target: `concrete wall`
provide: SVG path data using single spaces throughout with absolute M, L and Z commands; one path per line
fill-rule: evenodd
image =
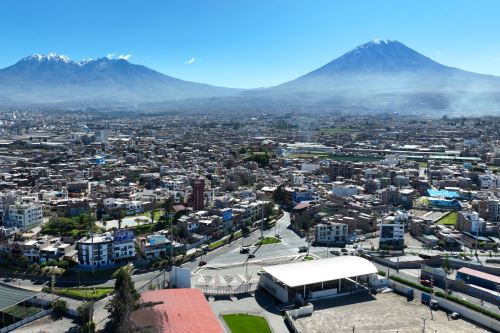
M 446 309 L 451 312 L 457 312 L 463 317 L 480 324 L 496 332 L 500 332 L 500 321 L 495 320 L 495 319 L 485 315 L 472 310 L 466 307 L 451 301 L 439 297 L 433 296 L 433 299 L 437 299 L 439 302 L 439 306 Z
M 491 292 L 491 293 L 471 285 L 466 284 L 460 281 L 448 279 L 447 280 L 448 289 L 455 290 L 462 293 L 469 295 L 473 297 L 478 298 L 490 303 L 500 306 L 500 298 L 497 293 Z
M 454 269 L 458 269 L 463 267 L 467 267 L 476 270 L 498 276 L 500 275 L 500 268 L 498 267 L 481 265 L 470 261 L 466 261 L 460 260 L 454 258 L 450 258 L 449 261 L 450 267 Z
M 463 317 L 471 321 L 475 322 L 484 326 L 496 332 L 500 332 L 500 321 L 495 320 L 495 319 L 470 309 L 457 303 L 432 295 L 432 299 L 438 300 L 439 306 L 451 312 L 457 312 Z M 411 288 L 403 284 L 393 281 L 391 281 L 390 285 L 393 289 L 397 288 L 400 290 L 406 290 Z M 421 299 L 422 291 L 414 288 L 414 298 L 417 300 Z
M 260 276 L 259 285 L 265 289 L 269 292 L 274 296 L 284 303 L 288 303 L 289 302 L 288 295 L 288 291 L 273 281 L 271 280 L 272 279 L 264 274 Z
M 314 305 L 310 303 L 306 304 L 306 305 L 296 309 L 293 309 L 286 311 L 287 314 L 293 318 L 296 318 L 304 316 L 308 316 L 312 314 L 314 309 L 313 306 Z
M 310 293 L 309 298 L 313 298 L 312 299 L 324 297 L 335 295 L 337 294 L 337 288 L 333 288 L 335 289 L 328 289 L 319 291 L 311 292 Z

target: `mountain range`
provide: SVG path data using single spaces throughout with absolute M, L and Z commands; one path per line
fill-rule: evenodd
M 375 40 L 359 46 L 325 65 L 294 80 L 270 88 L 244 90 L 227 88 L 185 81 L 162 74 L 144 66 L 133 64 L 124 59 L 99 58 L 95 60 L 73 61 L 67 57 L 55 54 L 29 56 L 9 67 L 0 70 L 0 104 L 53 104 L 77 106 L 135 106 L 150 103 L 167 103 L 178 102 L 185 106 L 193 105 L 215 107 L 222 105 L 234 107 L 259 106 L 263 107 L 302 106 L 400 111 L 417 110 L 448 110 L 467 113 L 474 112 L 492 114 L 500 114 L 500 77 L 469 72 L 440 64 L 397 41 L 385 40 Z
M 14 65 L 0 70 L 0 100 L 26 104 L 59 104 L 96 106 L 105 105 L 124 106 L 150 102 L 155 102 L 228 96 L 236 94 L 239 90 L 185 81 L 157 72 L 144 66 L 133 64 L 124 59 L 111 59 L 106 57 L 90 60 L 74 61 L 65 56 L 51 53 L 47 55 L 33 55 L 22 59 Z

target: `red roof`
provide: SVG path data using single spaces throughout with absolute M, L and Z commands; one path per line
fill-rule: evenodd
M 186 210 L 186 207 L 183 205 L 176 205 L 172 206 L 172 207 L 175 212 L 178 212 Z
M 301 202 L 297 204 L 293 209 L 295 210 L 299 210 L 307 208 L 311 206 L 312 205 L 308 202 Z
M 155 328 L 154 332 L 173 333 L 224 333 L 222 326 L 212 310 L 201 290 L 197 289 L 189 289 L 173 289 L 146 291 L 141 294 L 141 302 L 142 306 L 132 314 L 132 319 L 135 324 L 144 328 Z
M 465 267 L 461 267 L 457 272 L 463 273 L 483 279 L 491 281 L 497 284 L 500 284 L 500 277 L 490 274 L 479 271 Z

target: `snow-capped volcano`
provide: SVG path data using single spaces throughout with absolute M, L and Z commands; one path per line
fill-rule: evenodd
M 86 105 L 131 105 L 140 103 L 217 97 L 234 95 L 238 90 L 185 81 L 159 73 L 144 66 L 133 64 L 128 61 L 128 56 L 108 57 L 75 61 L 66 56 L 53 53 L 45 55 L 35 54 L 22 59 L 12 66 L 0 70 L 0 100 L 6 100 L 16 103 L 30 104 L 35 103 L 52 103 Z
M 498 113 L 500 102 L 500 77 L 472 73 L 443 65 L 394 40 L 374 40 L 359 46 L 328 63 L 296 79 L 265 90 L 245 92 L 245 95 L 278 103 L 305 105 L 316 105 L 355 109 L 376 109 L 393 110 L 422 109 L 493 110 Z
M 31 61 L 35 60 L 40 62 L 45 61 L 61 61 L 65 63 L 68 63 L 73 62 L 69 57 L 64 55 L 60 55 L 56 53 L 50 53 L 46 55 L 36 54 L 24 58 L 20 61 Z

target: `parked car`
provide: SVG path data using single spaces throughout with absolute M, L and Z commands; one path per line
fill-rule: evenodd
M 251 259 L 251 258 L 255 258 L 255 255 L 251 253 L 249 255 L 248 253 L 248 258 Z
M 276 234 L 275 236 L 276 238 L 281 239 L 282 237 L 280 234 Z
M 298 252 L 299 250 L 299 253 L 307 252 L 308 250 L 309 249 L 305 246 L 300 246 Z
M 451 318 L 455 320 L 460 318 L 460 314 L 456 312 L 452 312 L 450 315 Z
M 198 265 L 201 266 L 203 266 L 207 264 L 208 263 L 204 261 L 200 261 Z
M 348 250 L 344 248 L 342 248 L 341 251 L 342 252 L 346 253 L 347 251 L 348 253 Z
M 352 246 L 354 247 L 352 248 L 357 249 L 358 247 L 358 245 L 356 244 Z
M 339 256 L 340 255 L 340 251 L 335 250 L 331 250 L 330 252 L 331 254 Z
M 421 284 L 427 287 L 432 287 L 431 282 L 430 280 L 426 279 L 420 279 L 420 284 Z
M 242 254 L 246 254 L 250 252 L 250 249 L 247 247 L 244 247 L 240 248 L 240 253 Z

